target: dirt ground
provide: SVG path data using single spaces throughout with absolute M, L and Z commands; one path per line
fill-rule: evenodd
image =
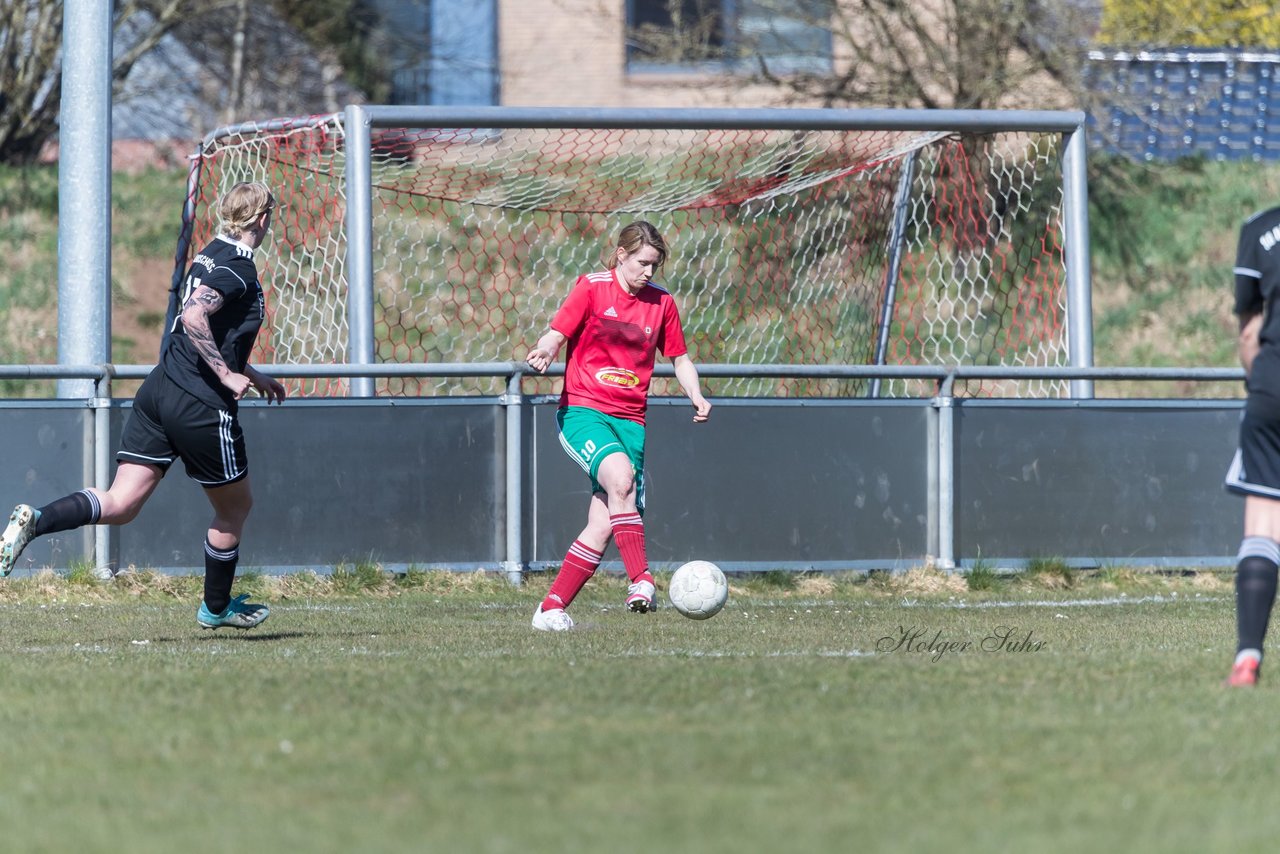
M 153 364 L 157 359 L 167 305 L 172 273 L 172 260 L 157 258 L 119 259 L 113 262 L 112 325 L 112 359 L 119 364 Z

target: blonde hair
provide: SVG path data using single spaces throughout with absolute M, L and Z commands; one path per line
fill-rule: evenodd
M 602 259 L 607 269 L 613 269 L 618 265 L 617 249 L 621 249 L 628 255 L 633 254 L 646 245 L 658 250 L 659 256 L 654 270 L 660 269 L 667 259 L 669 249 L 664 239 L 653 225 L 645 221 L 635 221 L 624 227 L 618 235 L 616 248 L 604 251 Z
M 221 222 L 220 230 L 229 236 L 238 238 L 255 223 L 261 215 L 275 206 L 274 198 L 268 187 L 260 182 L 242 182 L 236 184 L 227 191 L 219 201 L 218 211 Z

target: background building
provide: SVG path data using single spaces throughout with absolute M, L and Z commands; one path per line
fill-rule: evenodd
M 783 94 L 774 87 L 743 85 L 753 66 L 724 59 L 725 55 L 744 52 L 749 37 L 752 51 L 762 53 L 777 74 L 801 69 L 828 74 L 836 65 L 830 32 L 800 17 L 789 18 L 759 3 L 731 3 L 726 0 L 685 0 L 672 6 L 665 0 L 626 0 L 617 4 L 594 0 L 530 0 L 523 2 L 440 0 L 431 3 L 378 0 L 385 22 L 403 37 L 392 59 L 392 103 L 539 106 L 759 106 L 778 102 Z M 797 12 L 812 13 L 815 3 L 792 3 Z

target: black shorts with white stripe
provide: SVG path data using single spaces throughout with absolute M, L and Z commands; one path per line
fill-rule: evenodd
M 244 478 L 248 471 L 248 461 L 243 434 L 235 412 L 209 406 L 171 381 L 160 367 L 147 377 L 134 399 L 132 410 L 123 432 L 121 446 L 116 455 L 117 461 L 154 465 L 165 471 L 178 457 L 183 460 L 188 476 L 207 488 L 229 484 Z

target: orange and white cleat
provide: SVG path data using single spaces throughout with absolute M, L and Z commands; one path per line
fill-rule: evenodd
M 1230 674 L 1224 684 L 1228 687 L 1251 687 L 1257 685 L 1260 675 L 1260 663 L 1257 659 L 1250 657 L 1245 657 L 1236 662 L 1233 666 Z

